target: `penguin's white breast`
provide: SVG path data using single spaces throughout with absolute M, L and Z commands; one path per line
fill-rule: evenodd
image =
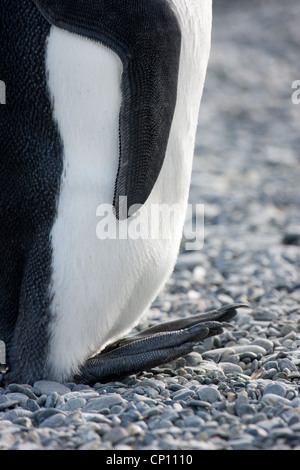
M 64 164 L 57 210 L 57 217 L 51 234 L 53 254 L 52 268 L 53 320 L 49 362 L 55 376 L 70 371 L 82 361 L 88 353 L 96 348 L 100 327 L 104 332 L 109 326 L 110 320 L 104 317 L 101 311 L 109 296 L 110 278 L 108 268 L 117 262 L 97 238 L 96 233 L 96 210 L 99 205 L 112 201 L 114 184 L 118 165 L 119 139 L 119 113 L 121 101 L 121 93 L 120 89 L 122 66 L 118 57 L 102 45 L 52 26 L 48 40 L 46 64 L 48 75 L 48 84 L 53 103 L 53 112 L 63 143 L 63 156 Z
M 119 154 L 119 114 L 121 102 L 121 84 L 122 66 L 118 56 L 102 45 L 53 27 L 48 40 L 47 57 L 48 84 L 53 103 L 53 113 L 63 142 L 64 154 L 64 165 L 57 208 L 57 216 L 51 234 L 53 254 L 52 269 L 52 318 L 49 363 L 53 378 L 63 380 L 90 356 L 108 343 L 130 331 L 145 309 L 150 304 L 169 272 L 172 265 L 169 252 L 173 250 L 172 242 L 168 248 L 158 240 L 138 239 L 98 239 L 97 234 L 97 209 L 103 205 L 112 204 Z

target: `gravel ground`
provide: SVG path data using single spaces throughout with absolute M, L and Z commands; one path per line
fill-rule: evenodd
M 185 240 L 172 278 L 141 323 L 140 329 L 162 321 L 188 315 L 236 301 L 245 301 L 251 305 L 250 311 L 243 309 L 218 337 L 207 339 L 192 354 L 143 374 L 107 384 L 97 384 L 93 387 L 40 381 L 33 386 L 12 384 L 6 390 L 0 389 L 0 449 L 141 450 L 221 450 L 300 449 L 300 215 L 299 211 L 300 195 L 300 106 L 292 103 L 292 81 L 299 79 L 300 5 L 298 0 L 247 0 L 231 1 L 215 0 L 212 52 L 200 116 L 190 200 L 194 208 L 194 219 L 202 213 L 196 204 L 205 204 L 205 245 L 194 251 L 186 251 Z M 187 220 L 185 235 L 192 229 L 191 220 Z

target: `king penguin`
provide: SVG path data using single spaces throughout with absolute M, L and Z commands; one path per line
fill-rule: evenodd
M 178 254 L 187 207 L 198 114 L 210 50 L 212 11 L 211 0 L 12 0 L 2 0 L 0 8 L 2 25 L 0 33 L 1 51 L 0 77 L 6 85 L 6 104 L 1 106 L 0 213 L 0 340 L 5 341 L 7 369 L 3 382 L 32 383 L 40 379 L 96 383 L 142 371 L 190 352 L 198 341 L 221 332 L 222 322 L 234 316 L 239 303 L 156 326 L 135 335 L 129 335 L 172 273 Z M 175 228 L 167 225 L 168 237 L 99 237 L 96 230 L 99 207 L 111 207 L 108 217 L 119 229 L 130 220 L 142 227 L 153 205 L 177 205 Z

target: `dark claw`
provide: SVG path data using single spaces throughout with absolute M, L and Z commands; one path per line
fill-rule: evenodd
M 128 375 L 146 370 L 185 355 L 192 351 L 199 341 L 222 332 L 222 323 L 234 317 L 238 308 L 248 308 L 249 306 L 245 304 L 233 304 L 219 309 L 177 320 L 164 323 L 147 329 L 133 336 L 124 338 L 110 345 L 98 355 L 90 359 L 85 363 L 80 372 L 74 379 L 76 382 L 92 384 L 96 382 L 104 382 L 118 378 L 119 379 Z

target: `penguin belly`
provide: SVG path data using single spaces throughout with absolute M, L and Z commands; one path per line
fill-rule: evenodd
M 177 15 L 181 18 L 188 14 L 188 21 L 201 23 L 206 32 L 195 41 L 193 37 L 193 24 L 183 36 L 182 53 L 178 83 L 178 96 L 164 164 L 151 194 L 132 222 L 142 227 L 146 216 L 148 221 L 153 205 L 166 204 L 171 207 L 176 203 L 176 225 L 163 227 L 168 233 L 151 239 L 149 232 L 147 237 L 111 237 L 100 239 L 97 235 L 97 211 L 100 206 L 112 204 L 115 180 L 118 169 L 119 141 L 119 114 L 122 101 L 121 89 L 122 63 L 116 54 L 101 44 L 52 26 L 48 40 L 46 63 L 49 89 L 53 104 L 53 116 L 57 123 L 62 141 L 64 163 L 60 192 L 57 203 L 57 215 L 51 234 L 52 251 L 51 310 L 51 332 L 49 348 L 48 363 L 51 379 L 66 380 L 74 375 L 86 360 L 129 332 L 137 323 L 140 317 L 150 305 L 172 272 L 178 253 L 187 205 L 197 119 L 209 51 L 209 4 L 207 11 L 193 19 L 193 10 L 189 12 L 184 0 L 176 0 Z M 194 42 L 192 49 L 190 42 L 192 38 Z
M 118 123 L 121 100 L 121 82 L 122 66 L 118 56 L 102 45 L 53 27 L 48 41 L 47 60 L 48 82 L 53 103 L 54 117 L 57 122 L 64 148 L 64 166 L 57 208 L 57 217 L 51 233 L 53 256 L 51 289 L 53 298 L 51 307 L 52 317 L 49 362 L 52 377 L 63 380 L 76 370 L 85 360 L 111 342 L 129 331 L 149 304 L 171 268 L 173 256 L 158 241 L 122 239 L 99 239 L 96 233 L 97 221 L 96 211 L 98 207 L 113 200 L 114 184 L 118 166 Z

